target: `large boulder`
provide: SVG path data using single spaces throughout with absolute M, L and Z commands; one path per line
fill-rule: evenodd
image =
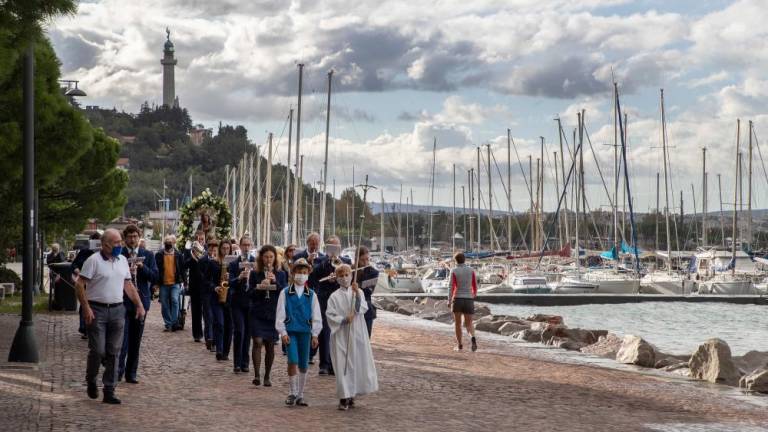
M 524 329 L 512 334 L 513 339 L 522 340 L 528 342 L 542 342 L 542 332 L 529 329 Z
M 597 342 L 582 348 L 579 350 L 583 353 L 609 358 L 615 358 L 622 344 L 622 338 L 612 333 L 608 333 L 604 336 L 600 336 L 597 341 Z
M 527 317 L 525 320 L 529 321 L 546 322 L 552 324 L 559 325 L 563 325 L 563 318 L 557 315 L 539 314 L 535 314 Z
M 736 386 L 739 382 L 740 374 L 732 359 L 730 349 L 727 343 L 722 340 L 717 338 L 713 338 L 708 340 L 698 348 L 691 357 L 689 361 L 689 367 L 693 378 L 709 381 L 709 382 Z
M 374 297 L 373 302 L 378 309 L 380 309 L 392 312 L 396 310 L 398 306 L 394 299 L 387 297 Z
M 586 346 L 586 344 L 567 338 L 558 336 L 555 336 L 546 341 L 546 345 L 554 346 L 559 348 L 568 350 L 577 351 Z
M 559 335 L 578 342 L 586 346 L 596 343 L 600 338 L 608 335 L 608 330 L 592 330 L 573 328 L 564 328 Z
M 476 320 L 485 316 L 491 315 L 491 311 L 488 305 L 484 304 L 475 304 L 475 308 L 474 319 Z
M 754 371 L 754 372 L 741 378 L 739 382 L 739 387 L 749 391 L 764 393 L 768 393 L 768 369 Z
M 488 319 L 492 316 L 487 316 L 478 320 L 475 324 L 475 329 L 479 331 L 483 331 L 487 332 L 498 333 L 500 328 L 507 323 L 505 320 L 496 320 Z
M 511 335 L 520 331 L 528 329 L 528 326 L 515 321 L 505 321 L 502 326 L 498 328 L 498 333 L 502 335 L 507 336 Z
M 632 364 L 644 367 L 654 367 L 655 363 L 655 350 L 651 345 L 639 336 L 629 335 L 625 336 L 619 349 L 616 355 L 616 361 L 626 364 Z
M 732 358 L 737 367 L 746 374 L 749 374 L 757 370 L 768 369 L 768 352 L 750 351 L 742 356 L 733 356 Z

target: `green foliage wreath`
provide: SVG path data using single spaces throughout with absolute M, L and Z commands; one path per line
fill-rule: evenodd
M 215 231 L 217 239 L 224 239 L 229 238 L 232 224 L 232 215 L 228 206 L 223 198 L 212 194 L 210 190 L 206 188 L 200 196 L 196 197 L 189 203 L 183 206 L 180 211 L 180 221 L 178 233 L 178 244 L 183 245 L 187 240 L 191 240 L 193 236 L 193 225 L 198 215 L 202 212 L 208 212 L 215 223 Z

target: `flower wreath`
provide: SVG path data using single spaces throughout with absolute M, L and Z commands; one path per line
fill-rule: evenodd
M 228 206 L 223 198 L 212 194 L 207 187 L 202 193 L 180 209 L 180 219 L 178 233 L 178 244 L 183 244 L 192 239 L 193 235 L 193 226 L 197 215 L 204 211 L 209 210 L 214 214 L 212 218 L 215 220 L 215 233 L 217 238 L 221 239 L 229 237 L 232 223 L 232 215 Z

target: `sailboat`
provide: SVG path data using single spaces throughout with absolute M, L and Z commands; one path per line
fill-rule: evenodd
M 662 258 L 666 266 L 666 270 L 656 270 L 646 275 L 641 281 L 641 285 L 645 292 L 676 295 L 680 294 L 684 294 L 684 289 L 685 277 L 681 274 L 672 271 L 672 263 L 673 255 L 671 249 L 672 237 L 671 239 L 669 203 L 669 174 L 668 170 L 669 164 L 667 148 L 667 137 L 665 111 L 664 96 L 664 90 L 660 89 L 660 95 L 662 134 L 662 140 L 664 183 L 665 206 L 664 210 L 666 230 L 666 254 L 662 254 L 657 252 L 657 256 Z
M 618 225 L 617 220 L 618 204 L 617 200 L 618 196 L 619 173 L 622 163 L 625 177 L 626 198 L 629 205 L 632 240 L 636 245 L 636 229 L 633 212 L 632 200 L 627 179 L 626 146 L 625 125 L 623 124 L 617 83 L 614 83 L 615 113 L 614 113 L 618 127 L 616 136 L 620 138 L 621 150 L 621 156 L 617 153 L 619 142 L 615 142 L 615 171 L 614 214 L 614 231 L 616 258 L 613 268 L 607 268 L 592 270 L 581 276 L 581 280 L 590 283 L 597 284 L 599 293 L 610 293 L 623 294 L 638 293 L 640 288 L 638 251 L 636 247 L 629 248 L 633 252 L 635 271 L 625 271 L 619 269 Z

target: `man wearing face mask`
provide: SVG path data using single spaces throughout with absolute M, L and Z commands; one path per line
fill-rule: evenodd
M 151 285 L 158 275 L 154 257 L 152 253 L 139 246 L 140 230 L 136 225 L 128 225 L 124 230 L 123 234 L 126 246 L 121 253 L 128 259 L 133 282 L 137 289 L 145 311 L 149 310 L 151 302 Z M 124 303 L 126 312 L 122 350 L 119 357 L 118 382 L 124 377 L 127 383 L 138 384 L 137 373 L 140 347 L 144 329 L 144 321 L 135 318 L 136 310 L 129 298 L 124 295 Z
M 338 282 L 334 278 L 320 282 L 323 279 L 335 273 L 336 265 L 340 262 L 349 265 L 352 263 L 348 258 L 340 256 L 341 248 L 338 236 L 331 236 L 326 241 L 326 255 L 316 259 L 309 280 L 310 286 L 316 289 L 317 295 L 321 310 L 323 319 L 323 329 L 320 334 L 319 339 L 319 375 L 334 375 L 334 368 L 331 360 L 330 347 L 330 332 L 326 318 L 326 309 L 328 304 L 328 300 L 333 292 L 339 288 Z
M 87 393 L 90 398 L 95 399 L 99 396 L 96 379 L 100 366 L 104 363 L 103 386 L 103 403 L 120 404 L 120 400 L 114 396 L 117 383 L 117 371 L 115 367 L 122 343 L 125 320 L 125 308 L 122 295 L 128 296 L 135 308 L 135 319 L 144 320 L 145 310 L 139 295 L 132 282 L 132 278 L 127 259 L 122 255 L 121 236 L 116 229 L 108 229 L 103 234 L 100 251 L 90 256 L 84 263 L 77 282 L 77 295 L 83 309 L 83 315 L 88 329 L 89 347 L 86 375 Z
M 158 283 L 160 286 L 160 302 L 162 306 L 162 314 L 165 326 L 164 332 L 179 330 L 178 322 L 180 303 L 181 285 L 184 281 L 184 261 L 182 255 L 175 248 L 176 239 L 174 235 L 167 235 L 164 240 L 164 250 L 157 253 L 155 259 L 158 270 Z

